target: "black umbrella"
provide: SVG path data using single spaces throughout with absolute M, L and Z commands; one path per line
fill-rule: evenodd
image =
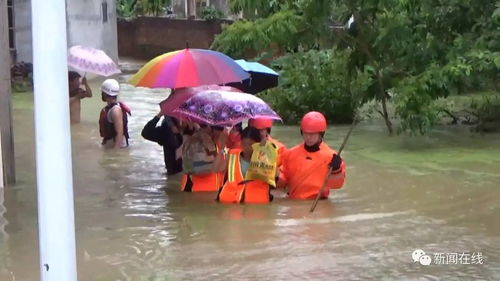
M 237 63 L 246 71 L 250 74 L 250 78 L 242 81 L 243 82 L 236 82 L 225 84 L 239 89 L 247 93 L 255 94 L 263 91 L 277 86 L 278 82 L 279 74 L 270 68 L 257 62 L 248 62 L 244 60 L 236 60 Z

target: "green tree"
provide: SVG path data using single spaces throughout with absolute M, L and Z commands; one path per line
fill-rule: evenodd
M 203 20 L 210 21 L 214 21 L 222 19 L 225 17 L 224 13 L 216 8 L 211 6 L 207 6 L 209 7 L 203 7 L 201 11 L 201 17 Z
M 166 6 L 171 4 L 171 0 L 140 0 L 141 2 L 142 12 L 146 15 L 151 15 L 158 16 L 165 11 Z
M 138 15 L 148 15 L 159 16 L 165 10 L 166 6 L 171 4 L 171 0 L 117 0 L 116 4 L 117 12 L 119 17 L 127 18 L 134 17 Z
M 389 132 L 394 132 L 387 104 L 390 99 L 395 106 L 395 114 L 401 121 L 399 131 L 426 133 L 438 120 L 439 111 L 433 102 L 438 98 L 462 92 L 478 81 L 491 81 L 498 80 L 500 41 L 499 17 L 500 13 L 500 1 L 484 0 L 335 0 L 270 1 L 250 0 L 231 0 L 232 6 L 241 10 L 255 11 L 253 20 L 236 22 L 216 38 L 213 46 L 234 56 L 254 55 L 258 57 L 282 55 L 286 52 L 299 52 L 314 49 L 346 48 L 350 50 L 347 66 L 349 76 L 370 73 L 372 80 L 365 93 L 365 100 L 377 100 L 381 106 L 380 114 L 384 119 Z M 342 27 L 352 16 L 355 21 L 348 27 Z
M 268 91 L 260 95 L 279 111 L 280 115 L 285 122 L 295 123 L 307 112 L 313 109 L 323 112 L 329 121 L 333 123 L 343 123 L 352 122 L 356 110 L 362 102 L 362 96 L 371 82 L 370 74 L 366 72 L 350 75 L 347 67 L 350 50 L 313 50 L 284 56 L 274 62 L 273 66 L 282 72 L 280 87 Z
M 117 0 L 116 5 L 117 13 L 118 17 L 123 18 L 131 18 L 136 16 L 137 15 L 136 8 L 137 0 Z

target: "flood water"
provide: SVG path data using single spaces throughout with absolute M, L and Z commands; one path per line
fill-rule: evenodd
M 268 205 L 223 205 L 215 202 L 213 193 L 183 193 L 178 191 L 179 177 L 167 177 L 164 172 L 162 147 L 141 138 L 140 132 L 144 124 L 158 112 L 158 103 L 168 95 L 164 92 L 138 90 L 125 86 L 121 97 L 133 110 L 130 120 L 131 146 L 128 150 L 112 151 L 101 149 L 97 123 L 98 113 L 103 104 L 100 99 L 96 82 L 92 99 L 82 101 L 82 123 L 72 127 L 72 136 L 78 277 L 80 281 L 95 280 L 500 280 L 500 135 L 476 135 L 463 128 L 442 128 L 425 137 L 387 136 L 382 122 L 377 121 L 361 123 L 355 130 L 343 154 L 348 168 L 347 180 L 343 189 L 333 191 L 329 200 L 320 201 L 314 214 L 309 214 L 310 201 L 287 200 L 281 191 L 275 191 L 275 201 Z M 0 195 L 0 280 L 39 280 L 35 162 L 34 158 L 32 94 L 19 92 L 13 99 L 16 162 L 18 182 Z M 300 137 L 298 127 L 274 127 L 273 135 L 289 146 L 299 143 Z M 326 141 L 334 148 L 339 146 L 349 126 L 332 126 L 327 133 Z M 481 265 L 478 260 L 448 260 L 437 262 L 439 254 L 482 254 Z M 412 261 L 412 251 L 420 248 L 434 260 L 427 266 Z

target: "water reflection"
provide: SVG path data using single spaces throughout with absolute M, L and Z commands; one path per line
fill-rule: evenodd
M 9 273 L 8 269 L 9 265 L 8 259 L 9 255 L 9 251 L 7 247 L 8 245 L 7 240 L 8 242 L 9 236 L 6 231 L 6 227 L 8 222 L 5 216 L 6 210 L 4 201 L 4 188 L 0 187 L 0 272 L 0 276 L 5 275 L 5 276 Z
M 500 136 L 496 135 L 480 138 L 465 131 L 443 129 L 426 138 L 387 137 L 381 124 L 363 124 L 355 131 L 344 153 L 348 166 L 348 176 L 345 188 L 333 191 L 329 200 L 320 201 L 314 213 L 309 214 L 310 202 L 287 200 L 282 191 L 274 191 L 275 199 L 271 205 L 223 205 L 215 202 L 213 193 L 179 193 L 179 176 L 166 177 L 160 145 L 142 140 L 140 133 L 143 126 L 159 110 L 158 103 L 169 94 L 164 90 L 150 91 L 125 87 L 122 98 L 133 110 L 130 120 L 131 148 L 119 151 L 107 151 L 101 148 L 97 125 L 98 112 L 103 105 L 97 98 L 82 102 L 82 123 L 72 127 L 72 139 L 79 280 L 363 280 L 446 280 L 500 280 L 500 191 L 498 187 L 500 183 Z M 38 280 L 38 266 L 33 136 L 32 129 L 31 97 L 15 96 L 14 109 L 17 166 L 20 183 L 6 189 L 4 203 L 0 205 L 0 280 Z M 483 253 L 487 258 L 486 264 L 473 266 L 433 265 L 425 268 L 411 261 L 411 254 L 417 247 L 429 253 L 466 251 Z M 298 127 L 275 127 L 272 133 L 288 145 L 294 145 L 300 138 Z M 327 134 L 327 140 L 332 147 L 338 147 L 349 127 L 335 126 Z

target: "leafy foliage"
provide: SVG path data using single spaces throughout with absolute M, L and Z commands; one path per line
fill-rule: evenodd
M 246 18 L 254 19 L 255 18 L 263 18 L 268 17 L 280 11 L 288 1 L 278 0 L 234 0 L 230 2 L 230 10 L 234 13 L 243 13 Z
M 165 11 L 167 5 L 171 5 L 171 0 L 117 0 L 116 5 L 117 13 L 119 17 L 126 18 L 130 18 L 134 17 L 138 15 L 151 15 L 158 16 Z
M 299 53 L 322 49 L 338 50 L 347 49 L 347 61 L 344 66 L 346 71 L 336 75 L 344 75 L 355 81 L 358 75 L 369 76 L 370 83 L 364 91 L 362 101 L 378 100 L 382 107 L 381 113 L 390 133 L 393 126 L 386 105 L 391 101 L 395 106 L 395 116 L 401 120 L 398 132 L 427 133 L 439 119 L 439 110 L 434 101 L 439 98 L 462 93 L 468 90 L 496 85 L 499 79 L 500 57 L 500 1 L 486 0 L 334 0 L 277 0 L 273 1 L 251 0 L 231 0 L 233 11 L 251 11 L 249 20 L 240 21 L 230 26 L 215 40 L 214 47 L 236 57 L 277 57 L 292 53 Z M 344 25 L 351 17 L 355 20 L 348 26 Z M 303 72 L 312 71 L 305 65 Z M 283 69 L 283 75 L 292 70 Z M 317 88 L 314 84 L 309 87 Z
M 260 95 L 278 111 L 285 122 L 296 122 L 308 111 L 315 110 L 323 112 L 330 122 L 339 123 L 352 122 L 355 111 L 361 102 L 362 95 L 372 80 L 367 72 L 351 76 L 347 70 L 349 50 L 330 50 L 320 51 L 312 50 L 307 52 L 285 56 L 274 62 L 274 67 L 281 69 L 281 86 Z
M 158 16 L 165 11 L 167 5 L 171 4 L 171 0 L 141 0 L 141 2 L 142 12 L 146 15 L 151 15 Z
M 221 11 L 211 6 L 207 6 L 209 7 L 203 7 L 203 9 L 201 11 L 201 18 L 207 21 L 212 21 L 219 20 L 225 17 L 224 13 Z
M 118 17 L 123 18 L 132 18 L 136 16 L 137 15 L 136 10 L 136 8 L 137 0 L 117 0 L 116 5 L 117 13 Z
M 216 37 L 212 47 L 233 57 L 245 57 L 247 52 L 251 52 L 255 54 L 260 54 L 273 51 L 271 44 L 272 42 L 279 49 L 289 47 L 296 45 L 292 38 L 297 32 L 300 22 L 300 17 L 289 11 L 282 11 L 274 14 L 268 18 L 263 19 L 259 19 L 254 22 L 252 21 L 242 20 L 228 26 L 224 33 Z

